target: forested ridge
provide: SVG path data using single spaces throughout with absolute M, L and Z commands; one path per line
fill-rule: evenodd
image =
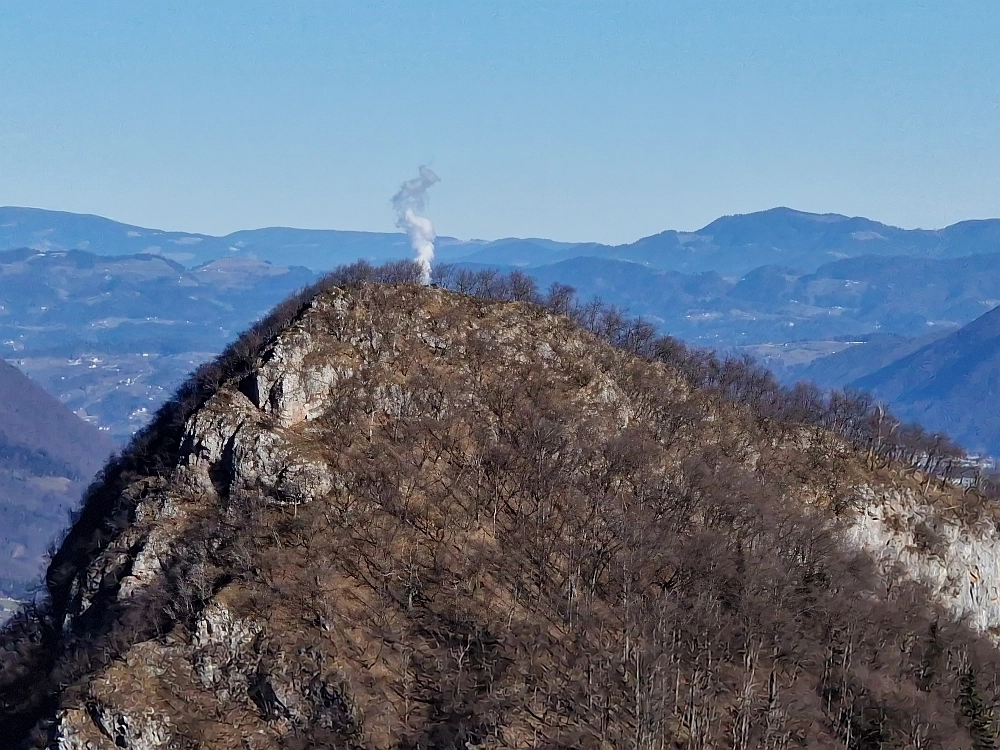
M 863 394 L 782 387 L 748 359 L 726 360 L 689 348 L 599 302 L 578 303 L 569 287 L 554 286 L 541 295 L 526 275 L 439 269 L 436 289 L 418 287 L 411 263 L 376 268 L 356 263 L 289 299 L 192 378 L 92 487 L 47 573 L 47 596 L 2 631 L 0 718 L 9 747 L 277 747 L 988 748 L 996 745 L 1000 651 L 901 571 L 885 571 L 842 534 L 880 489 L 907 486 L 943 516 L 971 525 L 996 523 L 995 481 L 971 470 L 950 440 L 901 423 Z M 924 554 L 935 555 L 934 529 L 927 529 Z

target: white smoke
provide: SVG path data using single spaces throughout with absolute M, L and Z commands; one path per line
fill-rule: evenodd
M 431 264 L 433 260 L 435 234 L 432 222 L 427 218 L 417 213 L 424 210 L 427 200 L 427 190 L 441 179 L 426 166 L 420 166 L 418 176 L 403 183 L 400 189 L 392 198 L 392 204 L 397 216 L 396 226 L 405 230 L 410 239 L 411 245 L 417 254 L 416 261 L 421 271 L 421 283 L 425 285 L 430 284 L 431 272 Z

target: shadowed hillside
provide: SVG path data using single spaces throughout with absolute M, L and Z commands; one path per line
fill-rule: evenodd
M 96 429 L 79 418 L 14 367 L 0 359 L 0 594 L 19 596 L 38 581 L 43 568 L 45 552 L 55 532 L 65 524 L 70 509 L 76 506 L 83 490 L 111 452 L 111 441 Z
M 1000 308 L 996 308 L 955 332 L 929 344 L 875 372 L 856 381 L 856 385 L 869 390 L 893 405 L 894 410 L 908 419 L 919 421 L 931 429 L 946 431 L 970 449 L 1000 455 L 1000 410 L 995 406 L 1000 398 Z

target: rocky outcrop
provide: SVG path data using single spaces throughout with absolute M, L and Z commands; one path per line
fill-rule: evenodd
M 1000 535 L 995 524 L 985 518 L 969 523 L 929 502 L 926 496 L 912 488 L 875 490 L 868 485 L 858 490 L 861 509 L 856 520 L 848 529 L 848 539 L 874 556 L 889 580 L 901 575 L 927 586 L 935 598 L 947 606 L 957 617 L 965 618 L 979 630 L 1000 636 Z

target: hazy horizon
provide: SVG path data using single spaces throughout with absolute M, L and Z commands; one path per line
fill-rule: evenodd
M 917 6 L 897 0 L 882 3 L 775 0 L 750 6 L 730 0 L 711 2 L 558 3 L 362 2 L 204 6 L 190 0 L 142 6 L 105 0 L 83 6 L 63 0 L 46 4 L 10 3 L 0 33 L 6 95 L 0 103 L 0 202 L 103 215 L 143 226 L 171 227 L 217 235 L 252 226 L 308 226 L 391 232 L 394 219 L 388 200 L 420 163 L 442 176 L 428 209 L 439 234 L 460 237 L 531 236 L 618 244 L 671 228 L 693 230 L 720 216 L 778 207 L 865 216 L 900 227 L 940 227 L 966 219 L 1000 215 L 1000 57 L 994 53 L 1000 6 L 980 1 Z
M 207 232 L 182 226 L 153 226 L 142 224 L 120 217 L 37 206 L 1 205 L 0 210 L 21 209 L 96 217 L 113 221 L 120 224 L 151 231 L 174 232 L 220 238 L 239 232 L 273 229 L 284 229 L 313 231 L 372 232 L 405 236 L 405 232 L 395 227 L 374 230 L 335 226 L 252 225 L 239 227 L 229 232 L 219 233 Z M 775 206 L 750 212 L 722 214 L 697 227 L 664 227 L 650 234 L 631 238 L 618 243 L 598 243 L 611 245 L 628 244 L 663 232 L 696 233 L 718 219 L 761 213 L 782 209 L 819 216 L 826 215 L 842 216 L 849 219 L 860 218 L 871 220 L 898 229 L 924 231 L 940 231 L 956 224 L 978 221 L 988 221 L 1000 219 L 1000 215 L 964 218 L 941 226 L 902 226 L 884 221 L 875 216 L 848 215 L 833 211 L 803 211 L 792 206 Z M 560 237 L 533 235 L 529 236 L 508 234 L 489 237 L 479 236 L 457 236 L 449 234 L 439 234 L 437 239 L 451 239 L 467 242 L 493 242 L 507 239 L 542 240 L 570 244 L 597 242 L 589 238 L 567 239 Z

